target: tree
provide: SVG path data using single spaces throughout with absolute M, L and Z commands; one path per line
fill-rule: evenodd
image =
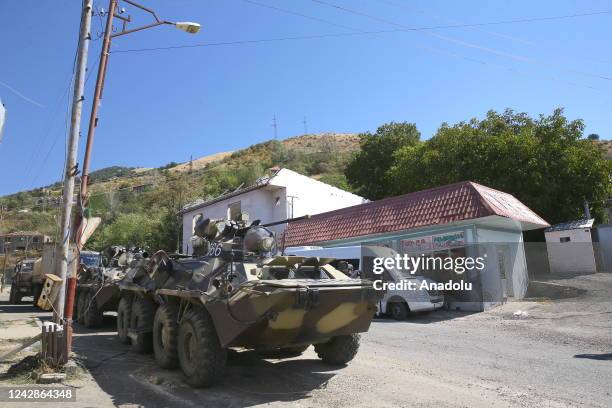
M 123 245 L 136 246 L 144 248 L 159 249 L 158 242 L 156 242 L 155 237 L 161 227 L 161 213 L 150 211 L 145 213 L 120 214 L 112 223 L 105 226 L 92 237 L 92 242 L 89 244 L 91 248 L 98 250 L 103 250 L 112 245 Z
M 601 137 L 597 134 L 593 133 L 587 136 L 587 139 L 595 141 L 598 141 L 600 138 Z
M 415 124 L 406 122 L 398 123 L 391 122 L 380 126 L 374 134 L 367 132 L 360 135 L 360 149 L 348 164 L 345 173 L 349 184 L 355 189 L 356 193 L 371 199 L 378 199 L 387 196 L 391 186 L 387 185 L 386 174 L 393 164 L 393 156 L 396 151 L 405 148 L 411 148 L 417 145 L 420 139 L 420 133 L 417 129 Z
M 396 195 L 466 180 L 477 182 L 512 194 L 549 222 L 554 223 L 580 218 L 583 214 L 582 205 L 584 198 L 593 203 L 592 213 L 601 220 L 603 216 L 603 202 L 611 192 L 611 165 L 601 155 L 596 145 L 582 138 L 584 123 L 580 120 L 569 121 L 563 114 L 563 109 L 556 109 L 551 116 L 544 116 L 534 119 L 525 114 L 507 110 L 501 114 L 491 110 L 483 121 L 474 119 L 451 126 L 444 124 L 431 139 L 419 145 L 402 147 L 396 151 L 392 166 L 385 174 L 383 183 L 390 187 L 386 195 Z

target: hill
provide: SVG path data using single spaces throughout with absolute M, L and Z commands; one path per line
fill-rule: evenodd
M 124 216 L 142 215 L 146 218 L 169 217 L 174 230 L 180 228 L 174 214 L 185 204 L 198 198 L 207 198 L 251 183 L 266 173 L 267 169 L 274 166 L 285 167 L 345 189 L 349 189 L 344 174 L 345 167 L 353 152 L 359 149 L 359 137 L 354 134 L 323 133 L 316 135 L 302 135 L 279 141 L 271 140 L 231 152 L 221 152 L 180 163 L 171 162 L 158 168 L 139 168 L 116 166 L 100 169 L 91 173 L 90 196 L 90 207 L 95 214 L 102 216 L 107 227 Z M 3 210 L 3 219 L 0 225 L 0 233 L 23 229 L 37 229 L 53 236 L 57 233 L 56 221 L 61 194 L 61 182 L 49 186 L 0 197 L 0 205 Z M 169 235 L 162 239 L 158 247 L 166 247 L 176 236 L 174 231 L 168 231 Z M 101 234 L 96 233 L 98 242 L 115 239 L 103 236 L 107 228 L 103 227 Z

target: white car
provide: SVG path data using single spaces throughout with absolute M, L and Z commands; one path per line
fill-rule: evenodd
M 386 314 L 397 320 L 405 320 L 410 312 L 416 312 L 433 311 L 444 306 L 444 294 L 436 290 L 429 290 L 420 287 L 423 282 L 436 283 L 431 278 L 415 275 L 394 269 L 385 269 L 381 275 L 361 276 L 375 281 L 375 286 L 380 286 L 379 280 L 387 284 L 386 291 L 378 306 L 378 312 Z M 345 261 L 352 264 L 354 268 L 360 270 L 366 274 L 365 270 L 371 270 L 372 259 L 378 257 L 387 257 L 394 258 L 397 254 L 394 250 L 385 247 L 365 246 L 331 247 L 327 248 L 312 246 L 286 248 L 283 254 L 291 256 L 322 257 L 334 258 L 338 261 Z M 390 283 L 397 284 L 403 281 L 405 283 L 412 282 L 411 289 L 392 289 L 388 287 Z

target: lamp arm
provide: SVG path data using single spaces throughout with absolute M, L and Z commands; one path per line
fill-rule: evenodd
M 111 35 L 110 37 L 113 38 L 128 34 L 134 32 L 143 30 L 161 25 L 166 24 L 173 25 L 174 23 L 168 21 L 164 21 L 160 20 L 153 23 L 128 30 L 124 30 L 120 32 Z

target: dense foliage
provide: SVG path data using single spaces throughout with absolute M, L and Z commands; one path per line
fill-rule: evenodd
M 347 174 L 350 183 L 357 188 L 370 192 L 369 198 L 381 198 L 376 189 L 372 191 L 371 186 L 384 186 L 384 196 L 392 196 L 466 180 L 477 182 L 512 194 L 549 222 L 555 223 L 583 217 L 583 200 L 589 200 L 592 214 L 602 221 L 604 201 L 611 195 L 611 163 L 605 160 L 595 144 L 583 137 L 584 123 L 579 120 L 569 121 L 560 109 L 556 109 L 551 115 L 532 118 L 525 114 L 507 110 L 501 114 L 491 110 L 483 120 L 474 119 L 453 125 L 443 124 L 432 138 L 423 142 L 400 147 L 387 157 L 388 163 L 381 158 L 376 161 L 360 162 L 364 155 L 358 155 L 348 167 Z M 349 170 L 360 165 L 368 169 L 370 178 L 365 181 Z M 365 141 L 373 136 L 365 135 Z
M 355 189 L 357 193 L 370 199 L 379 199 L 388 196 L 393 187 L 389 184 L 386 175 L 393 164 L 393 156 L 395 152 L 403 148 L 408 148 L 418 145 L 420 138 L 420 134 L 415 124 L 404 122 L 402 123 L 391 123 L 380 126 L 374 134 L 368 133 L 361 134 L 360 150 L 348 165 L 345 173 L 349 184 Z

